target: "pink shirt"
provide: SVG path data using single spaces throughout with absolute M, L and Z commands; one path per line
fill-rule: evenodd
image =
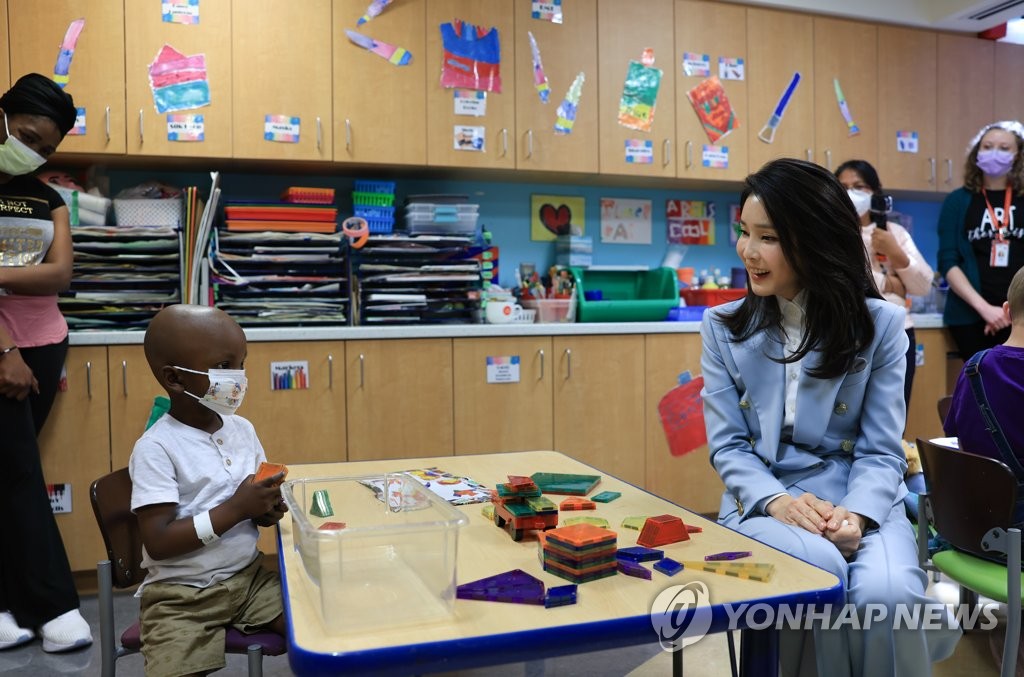
M 57 296 L 35 296 L 8 295 L 0 297 L 0 322 L 11 336 L 16 346 L 28 348 L 60 343 L 68 335 L 68 326 L 64 317 L 58 309 Z

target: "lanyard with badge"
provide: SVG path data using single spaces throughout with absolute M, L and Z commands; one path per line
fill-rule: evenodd
M 1009 244 L 1004 235 L 1004 230 L 1010 225 L 1011 213 L 1012 189 L 1008 185 L 1005 190 L 1003 221 L 999 221 L 988 198 L 986 189 L 981 191 L 986 203 L 987 210 L 995 231 L 995 236 L 992 241 L 990 256 L 990 267 L 1007 267 L 1009 263 Z

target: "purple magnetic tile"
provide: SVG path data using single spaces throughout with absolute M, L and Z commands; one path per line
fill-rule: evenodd
M 652 561 L 656 561 L 661 559 L 665 556 L 662 550 L 646 548 L 641 546 L 634 546 L 636 547 L 619 548 L 616 555 L 619 559 L 623 559 L 635 562 Z
M 726 551 L 705 556 L 705 561 L 719 561 L 734 560 L 750 556 L 752 555 L 751 551 Z
M 654 563 L 653 568 L 658 571 L 668 576 L 673 576 L 680 571 L 684 569 L 684 565 L 670 558 L 664 558 Z
M 544 606 L 548 608 L 559 606 L 576 604 L 577 600 L 577 585 L 573 584 L 569 585 L 549 587 L 544 600 Z
M 514 603 L 544 604 L 544 582 L 521 570 L 517 569 L 494 576 L 463 584 L 458 586 L 456 597 L 460 599 L 465 599 L 487 601 L 498 601 Z
M 617 567 L 619 572 L 627 575 L 650 580 L 652 577 L 651 571 L 639 564 L 628 560 L 619 560 L 617 563 Z

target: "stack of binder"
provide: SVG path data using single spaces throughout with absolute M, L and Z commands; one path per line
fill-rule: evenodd
M 365 246 L 353 253 L 352 265 L 354 285 L 355 324 L 367 325 L 433 323 L 438 324 L 466 324 L 483 322 L 480 307 L 482 285 L 481 262 L 471 257 L 475 251 L 472 238 L 457 236 L 421 236 L 393 234 L 389 235 L 371 235 Z

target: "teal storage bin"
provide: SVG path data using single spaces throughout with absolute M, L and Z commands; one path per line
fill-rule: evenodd
M 665 320 L 670 309 L 679 305 L 679 295 L 675 270 L 670 268 L 637 271 L 603 270 L 588 270 L 580 268 L 570 268 L 577 284 L 577 310 L 579 322 L 633 322 Z M 585 299 L 587 291 L 601 291 L 601 300 L 594 301 Z

